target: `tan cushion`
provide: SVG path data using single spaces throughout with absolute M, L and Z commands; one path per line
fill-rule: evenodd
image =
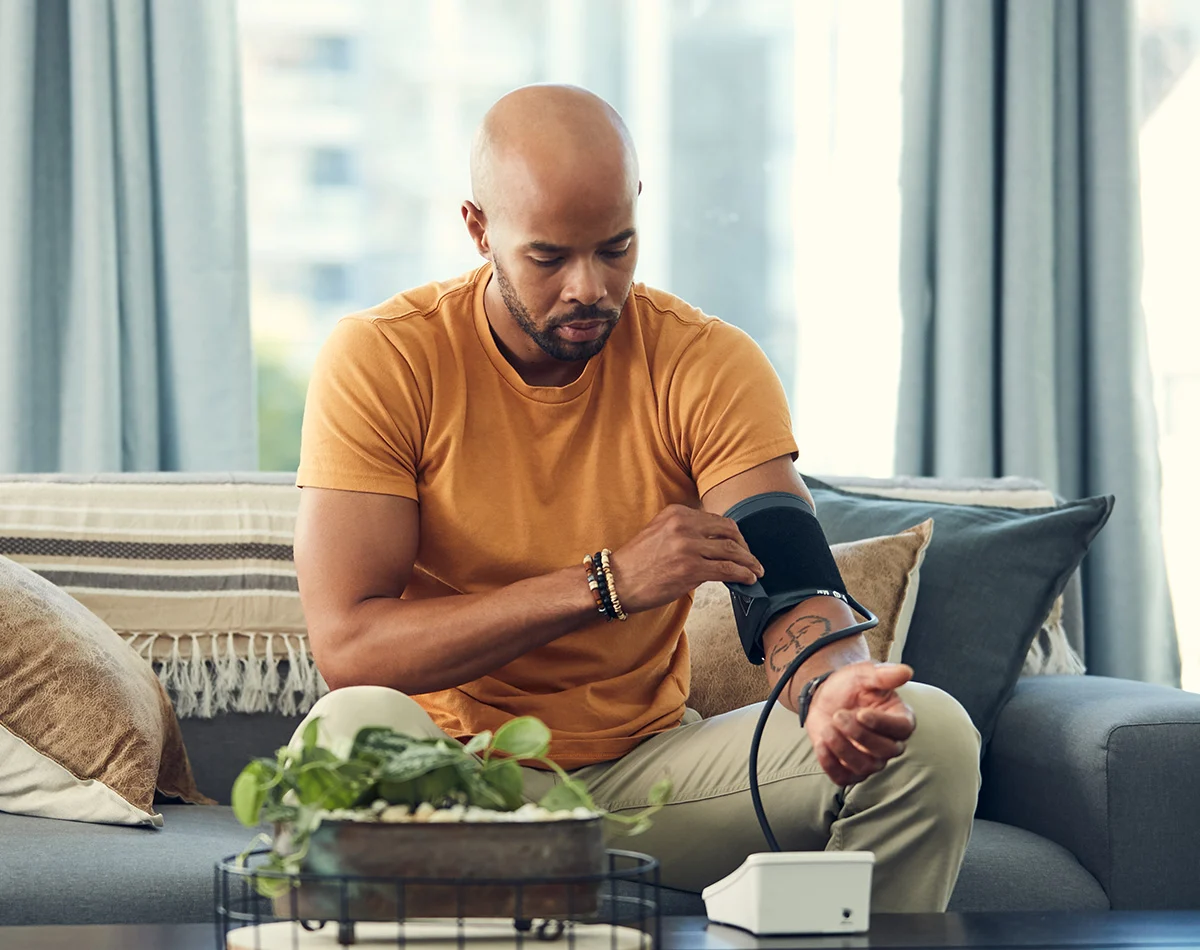
M 152 669 L 111 628 L 54 584 L 0 555 L 0 810 L 38 816 L 110 823 L 162 825 L 161 817 L 153 812 L 154 789 L 193 802 L 208 802 L 195 786 L 177 721 L 168 698 Z
M 849 593 L 878 616 L 880 624 L 866 634 L 872 659 L 899 661 L 917 597 L 920 566 L 934 529 L 932 519 L 898 534 L 833 545 L 831 549 Z M 698 588 L 686 625 L 691 657 L 691 690 L 688 705 L 706 718 L 766 699 L 769 691 L 764 667 L 748 663 L 737 635 L 728 588 L 722 583 L 708 583 Z

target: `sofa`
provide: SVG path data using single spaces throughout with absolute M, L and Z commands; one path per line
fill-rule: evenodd
M 1001 710 L 981 765 L 983 783 L 972 837 L 950 907 L 954 911 L 1050 911 L 1200 908 L 1200 878 L 1193 872 L 1200 847 L 1200 817 L 1195 790 L 1200 786 L 1200 696 L 1165 687 L 1087 675 L 1051 675 L 1022 677 Z M 236 822 L 227 803 L 233 780 L 245 763 L 286 743 L 304 711 L 242 712 L 232 708 L 212 715 L 180 714 L 182 732 L 198 786 L 220 803 L 213 807 L 159 801 L 162 829 L 84 823 L 0 812 L 0 925 L 205 921 L 213 917 L 213 863 L 244 848 L 254 833 Z M 245 475 L 137 475 L 24 477 L 78 485 L 227 484 L 229 504 L 237 505 L 239 485 L 288 485 L 290 474 Z M 1071 642 L 1082 644 L 1080 581 L 1076 575 L 1063 593 L 1062 620 Z M 663 909 L 670 914 L 703 914 L 703 903 L 697 894 L 667 890 Z M 922 488 L 934 491 L 981 487 L 979 483 L 923 479 Z M 22 476 L 0 477 L 0 513 L 7 490 Z M 872 480 L 865 487 L 882 491 L 900 481 Z

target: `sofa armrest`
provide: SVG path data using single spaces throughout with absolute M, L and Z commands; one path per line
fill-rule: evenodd
M 979 817 L 1023 827 L 1065 846 L 1104 887 L 1113 909 L 1169 909 L 1200 908 L 1200 877 L 1194 872 L 1200 855 L 1200 695 L 1140 682 L 1090 676 L 1048 676 L 1022 679 L 999 717 L 984 763 Z

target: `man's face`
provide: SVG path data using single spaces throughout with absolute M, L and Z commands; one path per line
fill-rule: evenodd
M 510 214 L 502 227 L 491 230 L 492 258 L 497 283 L 503 300 L 517 325 L 548 355 L 562 361 L 586 360 L 600 352 L 616 325 L 633 280 L 637 257 L 633 196 L 623 196 L 615 202 L 572 202 L 561 208 L 536 204 L 523 214 Z

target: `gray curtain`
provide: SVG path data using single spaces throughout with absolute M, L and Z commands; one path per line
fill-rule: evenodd
M 234 0 L 0 0 L 0 472 L 257 469 L 253 366 L 249 322 L 244 180 Z
M 1086 657 L 1090 672 L 1178 685 L 1180 670 L 1160 532 L 1160 475 L 1146 338 L 1141 310 L 1134 15 L 1128 0 L 906 0 L 901 280 L 904 334 L 896 466 L 900 473 L 966 476 L 1015 474 L 1036 477 L 1065 497 L 1113 493 L 1116 509 L 1085 563 Z

